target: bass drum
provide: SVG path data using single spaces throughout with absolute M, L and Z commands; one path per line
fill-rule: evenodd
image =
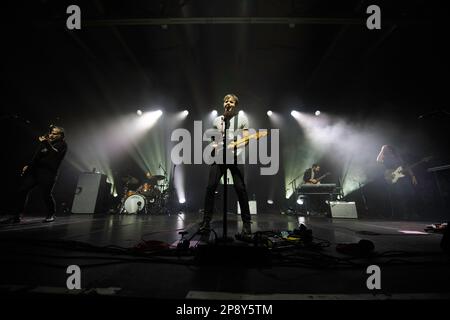
M 156 204 L 161 194 L 161 191 L 156 187 L 155 187 L 147 194 L 146 195 L 147 201 L 151 204 Z
M 145 197 L 139 194 L 135 194 L 130 196 L 125 200 L 124 207 L 126 213 L 131 214 L 137 214 L 141 212 L 145 211 L 146 205 L 146 201 Z

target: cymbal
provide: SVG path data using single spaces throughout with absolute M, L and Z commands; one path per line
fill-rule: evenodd
M 147 180 L 150 184 L 155 185 L 159 182 L 158 181 L 165 179 L 165 176 L 159 175 L 156 175 L 152 176 L 148 178 L 147 179 Z
M 129 176 L 122 177 L 122 179 L 121 180 L 126 183 L 131 184 L 138 184 L 139 182 L 140 181 L 136 178 L 128 175 Z

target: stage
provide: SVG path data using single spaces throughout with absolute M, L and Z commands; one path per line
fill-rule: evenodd
M 180 231 L 187 231 L 186 239 L 193 236 L 200 220 L 200 213 L 182 212 L 171 215 L 72 215 L 60 216 L 52 223 L 41 223 L 42 217 L 27 216 L 19 225 L 0 226 L 1 255 L 0 292 L 29 296 L 35 294 L 88 295 L 160 299 L 217 299 L 222 300 L 245 299 L 295 300 L 400 299 L 449 299 L 449 258 L 440 248 L 441 234 L 424 232 L 424 228 L 435 221 L 393 221 L 383 220 L 315 218 L 292 215 L 260 213 L 252 216 L 252 231 L 256 233 L 266 231 L 291 231 L 303 224 L 312 231 L 314 246 L 277 246 L 274 241 L 270 247 L 263 247 L 256 255 L 254 244 L 235 240 L 232 245 L 235 251 L 249 254 L 238 261 L 226 261 L 227 257 L 217 263 L 212 260 L 207 263 L 197 257 L 198 249 L 207 240 L 197 235 L 192 238 L 189 250 L 176 250 Z M 343 243 L 357 243 L 363 238 L 372 241 L 376 249 L 369 257 L 354 257 L 338 252 L 336 246 Z M 68 290 L 66 284 L 69 275 L 65 272 L 69 265 L 78 265 L 81 270 L 81 290 Z M 381 290 L 369 290 L 366 283 L 370 275 L 366 271 L 369 265 L 379 265 L 381 273 Z M 242 228 L 240 216 L 228 214 L 228 235 L 233 236 Z M 216 213 L 212 225 L 219 239 L 222 234 L 222 216 Z M 147 253 L 132 248 L 143 244 L 143 240 L 147 241 Z M 258 257 L 266 255 L 261 261 L 250 261 L 253 254 Z M 231 254 L 229 259 L 236 259 L 236 255 Z

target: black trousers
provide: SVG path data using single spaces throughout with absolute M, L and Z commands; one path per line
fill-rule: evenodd
M 386 187 L 387 193 L 390 209 L 390 214 L 391 218 L 398 219 L 407 219 L 412 217 L 418 213 L 419 205 L 417 201 L 415 196 L 413 187 L 409 180 L 408 181 L 409 177 L 405 177 L 400 180 L 395 184 L 387 184 Z
M 222 164 L 212 164 L 210 167 L 208 183 L 206 190 L 204 209 L 205 219 L 211 220 L 212 216 L 214 207 L 214 198 L 215 192 L 217 188 L 221 178 L 225 173 L 225 168 L 228 168 L 231 172 L 241 211 L 241 217 L 243 222 L 250 222 L 251 220 L 250 212 L 249 207 L 248 196 L 244 180 L 244 169 L 243 165 L 235 164 L 230 164 L 226 165 Z
M 55 213 L 55 203 L 51 193 L 56 179 L 56 174 L 52 172 L 45 170 L 36 170 L 31 172 L 26 172 L 22 179 L 19 189 L 17 193 L 18 206 L 15 211 L 15 215 L 18 216 L 24 211 L 27 201 L 29 193 L 36 187 L 40 187 L 41 189 L 43 199 L 45 204 L 47 208 L 47 217 L 52 217 Z

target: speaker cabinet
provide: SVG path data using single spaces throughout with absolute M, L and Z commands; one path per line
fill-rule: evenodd
M 97 213 L 104 212 L 108 194 L 107 186 L 106 175 L 94 172 L 90 173 L 83 173 L 79 175 L 77 186 L 75 193 L 71 213 Z
M 331 214 L 332 218 L 350 218 L 357 219 L 357 213 L 356 209 L 355 202 L 349 202 L 331 201 L 330 204 Z

